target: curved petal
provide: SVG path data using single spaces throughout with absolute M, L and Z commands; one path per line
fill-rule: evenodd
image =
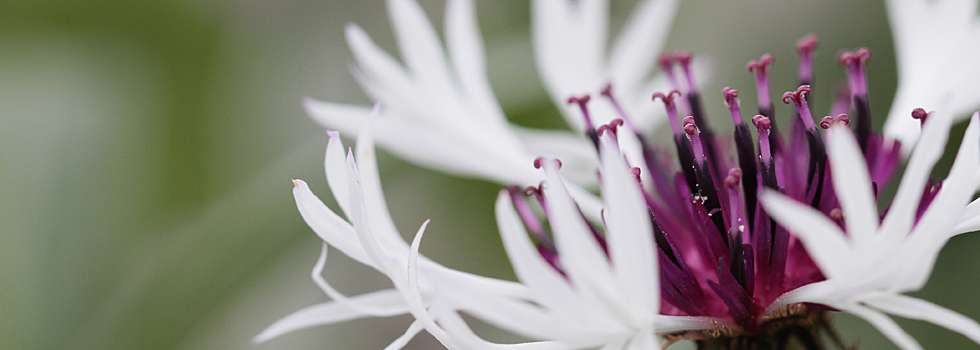
M 324 325 L 360 318 L 366 316 L 351 308 L 346 304 L 334 302 L 328 302 L 307 307 L 297 311 L 277 321 L 258 334 L 252 341 L 260 343 L 290 332 L 315 326 Z M 407 313 L 408 309 L 400 293 L 393 289 L 368 293 L 350 298 L 351 301 L 360 305 L 370 305 L 374 308 L 387 310 L 391 316 Z
M 863 306 L 853 305 L 841 308 L 846 311 L 866 320 L 877 329 L 902 350 L 921 350 L 922 348 L 920 344 L 903 330 L 891 319 L 882 313 Z
M 831 278 L 843 276 L 847 274 L 854 259 L 851 255 L 851 249 L 843 234 L 838 227 L 821 213 L 772 190 L 766 190 L 762 193 L 761 200 L 767 213 L 783 226 L 787 228 L 803 242 L 811 256 L 824 274 Z
M 867 167 L 861 150 L 849 129 L 841 125 L 837 125 L 829 130 L 827 150 L 832 173 L 832 181 L 842 209 L 847 232 L 858 247 L 862 247 L 872 239 L 878 228 L 878 213 Z
M 644 324 L 651 322 L 652 315 L 659 314 L 659 293 L 650 293 L 659 289 L 659 283 L 653 229 L 639 183 L 629 171 L 628 167 L 616 145 L 613 133 L 606 133 L 602 138 L 601 150 L 602 168 L 602 189 L 606 209 L 605 214 L 607 233 L 606 237 L 613 266 L 613 271 L 626 303 L 632 306 L 630 310 L 635 321 Z
M 866 304 L 892 314 L 907 318 L 926 321 L 946 328 L 961 334 L 980 344 L 980 324 L 973 320 L 960 314 L 921 299 L 898 295 L 887 295 L 879 297 L 863 300 Z

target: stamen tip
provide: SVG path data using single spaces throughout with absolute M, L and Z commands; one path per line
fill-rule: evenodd
M 753 124 L 761 131 L 765 130 L 769 130 L 771 127 L 771 122 L 769 118 L 763 115 L 755 115 L 752 119 Z
M 691 52 L 685 51 L 678 51 L 673 54 L 673 56 L 674 60 L 682 65 L 688 65 L 692 62 L 693 58 L 693 54 Z
M 693 116 L 687 116 L 682 119 L 684 132 L 688 135 L 692 136 L 699 131 Z
M 544 165 L 544 161 L 548 160 L 547 158 L 543 157 L 538 157 L 533 161 L 533 165 L 535 169 L 542 169 Z M 561 169 L 562 165 L 562 161 L 556 158 L 555 159 L 551 159 L 554 163 L 556 165 L 557 169 Z
M 766 72 L 768 68 L 768 66 L 772 64 L 773 60 L 773 56 L 769 53 L 765 53 L 757 59 L 750 60 L 746 66 L 748 71 L 762 74 Z
M 925 120 L 928 116 L 929 113 L 924 109 L 922 108 L 915 108 L 911 113 L 912 118 L 920 120 Z
M 796 45 L 798 52 L 802 55 L 809 54 L 817 48 L 818 43 L 818 39 L 816 35 L 811 33 L 806 35 L 797 41 Z
M 729 170 L 729 171 L 724 181 L 725 186 L 729 188 L 735 188 L 740 183 L 742 175 L 741 169 L 737 168 L 733 168 Z
M 722 90 L 726 104 L 730 106 L 735 103 L 737 103 L 738 92 L 739 91 L 735 89 L 730 87 L 724 87 Z

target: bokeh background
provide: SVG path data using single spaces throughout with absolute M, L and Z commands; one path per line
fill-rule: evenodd
M 377 349 L 398 336 L 409 322 L 408 317 L 358 321 L 303 331 L 257 346 L 249 341 L 264 326 L 299 307 L 327 300 L 307 278 L 320 244 L 294 211 L 289 179 L 305 178 L 325 198 L 330 198 L 322 175 L 323 131 L 303 114 L 301 97 L 368 103 L 348 73 L 352 60 L 342 37 L 345 23 L 358 22 L 380 44 L 396 53 L 383 1 L 302 0 L 146 1 L 112 0 L 66 1 L 6 0 L 0 10 L 0 349 Z M 765 51 L 775 54 L 774 93 L 794 85 L 794 40 L 811 31 L 822 38 L 816 68 L 818 86 L 829 87 L 844 76 L 834 58 L 839 49 L 868 46 L 874 54 L 869 70 L 874 112 L 886 112 L 896 81 L 892 40 L 882 1 L 736 1 L 684 0 L 667 47 L 694 51 L 713 67 L 705 91 L 711 116 L 724 117 L 719 89 L 727 84 L 750 92 L 752 84 L 743 64 Z M 447 176 L 382 156 L 382 177 L 397 224 L 409 233 L 425 218 L 432 219 L 424 251 L 439 261 L 466 271 L 507 278 L 512 275 L 498 238 L 491 210 L 497 185 Z M 528 1 L 478 1 L 493 86 L 512 121 L 531 126 L 564 128 L 536 78 L 529 38 Z M 974 318 L 979 318 L 980 235 L 956 237 L 943 253 L 931 281 L 921 295 Z M 382 279 L 336 254 L 329 260 L 326 274 L 345 292 L 358 293 L 385 285 Z M 977 348 L 963 337 L 930 325 L 904 320 L 900 323 L 929 349 Z M 892 347 L 865 323 L 842 315 L 837 325 L 865 350 Z M 422 0 L 433 22 L 441 29 L 444 0 Z M 613 1 L 614 26 L 629 14 L 633 1 Z M 436 348 L 430 337 L 422 335 L 409 345 L 414 349 Z M 817 110 L 827 110 L 830 92 L 817 93 Z

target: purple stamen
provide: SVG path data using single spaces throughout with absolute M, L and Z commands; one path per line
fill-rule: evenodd
M 543 224 L 539 220 L 537 216 L 525 200 L 520 196 L 521 190 L 516 187 L 510 187 L 508 191 L 515 209 L 525 225 L 538 239 L 543 241 L 547 240 L 547 236 L 545 233 Z
M 574 104 L 578 106 L 582 114 L 586 134 L 592 142 L 594 146 L 598 149 L 598 136 L 592 119 L 587 106 L 591 98 L 588 94 L 580 96 L 572 96 L 568 98 L 566 102 L 569 104 Z
M 753 117 L 752 120 L 757 129 L 758 134 L 759 150 L 760 156 L 764 166 L 770 167 L 772 158 L 771 145 L 770 147 L 769 137 L 771 126 L 771 120 L 765 116 L 760 114 Z
M 625 123 L 626 126 L 635 133 L 638 133 L 638 130 L 632 122 L 630 117 L 627 114 L 625 110 L 613 93 L 612 89 L 613 89 L 611 82 L 607 82 L 604 86 L 600 93 L 600 95 L 606 98 L 610 103 L 613 107 L 616 112 Z
M 783 94 L 782 101 L 785 103 L 793 103 L 804 125 L 807 130 L 815 130 L 815 126 L 812 115 L 809 108 L 806 96 L 810 93 L 811 89 L 809 85 L 801 85 L 794 91 L 788 91 Z
M 674 59 L 678 62 L 681 67 L 682 72 L 685 76 L 687 87 L 685 94 L 697 93 L 698 90 L 691 66 L 693 58 L 693 54 L 689 52 L 679 51 L 674 54 Z
M 617 134 L 618 128 L 624 124 L 624 120 L 617 118 L 612 120 L 607 124 L 600 126 L 597 131 L 598 136 L 603 136 L 607 131 L 613 136 L 612 138 L 613 142 L 617 142 L 615 137 Z
M 738 96 L 738 91 L 730 87 L 726 87 L 722 89 L 724 95 L 725 103 L 729 110 L 732 120 L 735 125 L 740 125 L 743 123 Z
M 757 101 L 759 108 L 759 113 L 768 117 L 773 117 L 773 106 L 770 99 L 768 75 L 768 69 L 771 64 L 773 59 L 771 54 L 766 53 L 759 58 L 750 61 L 746 67 L 748 71 L 754 73 L 757 95 Z
M 738 91 L 729 87 L 725 87 L 722 91 L 724 95 L 725 102 L 729 109 L 734 125 L 734 137 L 736 148 L 738 161 L 741 172 L 749 175 L 742 182 L 743 191 L 745 198 L 745 209 L 747 213 L 747 218 L 750 226 L 754 224 L 754 217 L 758 184 L 757 175 L 757 169 L 754 148 L 751 133 L 748 126 L 743 122 L 740 107 L 740 103 L 738 97 Z
M 818 42 L 816 35 L 812 34 L 808 34 L 802 38 L 797 43 L 797 51 L 800 57 L 798 73 L 800 85 L 812 85 L 813 81 L 813 51 L 816 49 Z
M 857 125 L 856 130 L 859 143 L 863 151 L 867 151 L 871 129 L 871 121 L 870 106 L 867 93 L 867 82 L 864 67 L 865 63 L 870 57 L 870 51 L 865 48 L 861 48 L 853 52 L 845 52 L 840 55 L 839 60 L 846 68 L 849 85 L 857 112 Z
M 867 96 L 867 85 L 864 64 L 870 57 L 870 51 L 865 48 L 861 48 L 853 52 L 844 52 L 839 57 L 839 62 L 845 66 L 850 89 L 854 95 L 863 96 Z
M 664 102 L 669 122 L 675 135 L 681 135 L 682 130 L 674 98 L 680 96 L 680 92 L 676 90 L 673 90 L 666 94 L 659 92 L 653 93 L 651 99 L 655 101 L 659 99 Z
M 724 180 L 724 184 L 728 192 L 729 208 L 729 221 L 730 231 L 736 233 L 740 234 L 745 231 L 740 227 L 742 224 L 739 207 L 740 207 L 741 199 L 738 189 L 742 178 L 742 171 L 738 168 L 732 168 Z
M 679 90 L 680 88 L 676 76 L 674 72 L 674 61 L 673 56 L 669 53 L 664 53 L 659 56 L 658 61 L 662 71 L 666 76 L 671 85 L 674 90 Z
M 701 165 L 705 160 L 704 148 L 700 136 L 700 131 L 695 122 L 695 118 L 692 116 L 688 116 L 683 119 L 684 127 L 684 131 L 691 143 L 696 162 Z

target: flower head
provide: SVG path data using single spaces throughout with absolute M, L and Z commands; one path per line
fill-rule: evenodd
M 522 149 L 504 157 L 485 134 L 458 149 L 439 149 L 455 157 L 474 157 L 455 169 L 508 183 L 496 202 L 497 224 L 518 282 L 481 277 L 447 268 L 423 257 L 419 251 L 424 224 L 410 246 L 398 234 L 385 207 L 374 163 L 372 133 L 377 132 L 382 143 L 395 142 L 382 125 L 407 118 L 387 114 L 410 111 L 410 104 L 380 93 L 383 117 L 364 119 L 356 157 L 345 154 L 335 133 L 327 148 L 327 181 L 347 221 L 326 207 L 299 181 L 293 191 L 304 220 L 330 245 L 386 276 L 395 288 L 351 299 L 337 293 L 318 275 L 325 253 L 316 266 L 314 279 L 335 302 L 300 311 L 273 325 L 259 340 L 298 328 L 357 317 L 411 313 L 416 320 L 391 348 L 398 348 L 423 328 L 451 349 L 528 349 L 650 349 L 665 341 L 696 340 L 703 349 L 782 349 L 792 340 L 812 349 L 824 349 L 822 334 L 840 342 L 828 319 L 830 314 L 842 310 L 867 320 L 904 350 L 921 347 L 884 313 L 929 321 L 963 334 L 980 344 L 980 326 L 975 321 L 931 303 L 904 295 L 923 287 L 941 248 L 952 236 L 980 228 L 980 200 L 969 203 L 980 181 L 980 116 L 974 116 L 948 177 L 941 182 L 929 180 L 932 168 L 942 153 L 954 114 L 909 108 L 904 118 L 920 122 L 923 136 L 914 148 L 897 193 L 886 211 L 877 210 L 879 189 L 888 186 L 902 160 L 903 144 L 874 131 L 865 68 L 871 56 L 866 48 L 842 53 L 838 58 L 847 76 L 828 115 L 817 119 L 810 105 L 816 36 L 807 36 L 798 42 L 799 65 L 797 87 L 780 95 L 793 112 L 782 132 L 770 96 L 768 70 L 774 58 L 767 54 L 747 64 L 756 81 L 757 113 L 747 119 L 737 89 L 725 88 L 721 94 L 734 128 L 727 139 L 709 123 L 692 68 L 693 54 L 682 52 L 660 55 L 659 63 L 670 88 L 649 94 L 648 106 L 662 106 L 673 135 L 667 147 L 649 140 L 642 123 L 609 84 L 596 93 L 587 93 L 607 68 L 598 52 L 603 48 L 605 1 L 535 1 L 536 36 L 540 62 L 563 57 L 583 68 L 580 76 L 557 63 L 541 69 L 556 102 L 564 103 L 592 156 L 563 158 L 547 154 L 531 160 Z M 422 81 L 446 75 L 424 58 L 440 51 L 432 33 L 420 32 L 428 52 L 406 53 L 406 63 L 433 74 L 401 86 L 444 93 L 446 81 Z M 459 314 L 465 313 L 533 341 L 519 344 L 498 344 L 484 340 Z M 573 164 L 597 160 L 601 203 L 564 176 L 582 176 Z M 405 31 L 428 27 L 419 9 L 409 0 L 390 0 L 396 26 L 416 23 Z M 509 124 L 465 120 L 441 126 L 457 131 L 509 134 Z M 469 1 L 450 1 L 450 17 L 473 12 Z M 361 79 L 369 91 L 389 92 L 399 81 L 381 84 Z M 419 147 L 391 144 L 395 152 L 420 152 Z M 574 38 L 591 51 L 572 56 Z M 473 97 L 448 95 L 452 106 Z

